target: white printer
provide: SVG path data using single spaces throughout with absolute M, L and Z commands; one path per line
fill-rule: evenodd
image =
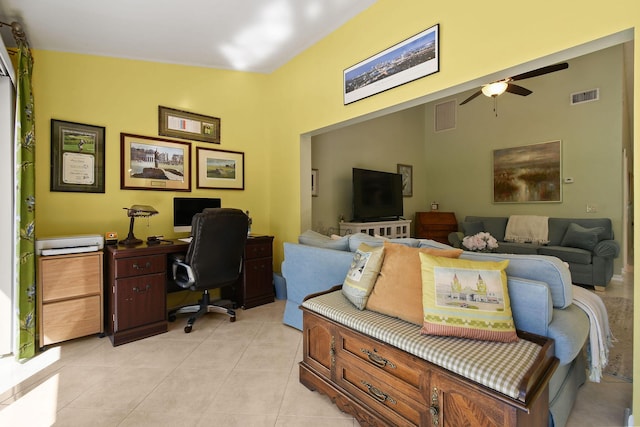
M 89 234 L 85 235 L 60 236 L 41 238 L 37 239 L 35 247 L 36 255 L 57 255 L 90 252 L 101 250 L 104 246 L 104 236 L 95 234 Z

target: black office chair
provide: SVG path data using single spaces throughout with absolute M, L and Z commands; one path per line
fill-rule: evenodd
M 184 329 L 185 333 L 190 333 L 196 319 L 210 312 L 220 313 L 229 315 L 231 322 L 235 321 L 235 311 L 231 308 L 210 302 L 209 290 L 226 287 L 234 284 L 240 276 L 242 270 L 244 250 L 248 232 L 248 217 L 242 210 L 227 208 L 206 209 L 192 218 L 192 239 L 184 259 L 174 259 L 172 270 L 174 283 L 185 289 L 204 291 L 198 305 L 187 306 L 169 311 L 168 317 L 170 321 L 174 321 L 177 314 L 188 313 L 195 313 L 189 319 Z

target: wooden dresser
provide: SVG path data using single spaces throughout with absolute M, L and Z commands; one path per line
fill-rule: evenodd
M 432 211 L 430 212 L 415 212 L 415 237 L 429 239 L 448 244 L 448 237 L 449 233 L 458 231 L 458 225 L 454 212 L 448 212 Z
M 252 235 L 247 239 L 245 250 L 243 272 L 236 286 L 236 291 L 235 300 L 240 307 L 246 309 L 273 302 L 275 297 L 273 281 L 273 267 L 272 248 L 273 236 L 256 235 Z
M 38 257 L 38 291 L 37 300 L 39 331 L 39 343 L 40 347 L 55 343 L 88 335 L 103 332 L 103 252 L 95 252 L 63 255 L 43 256 Z

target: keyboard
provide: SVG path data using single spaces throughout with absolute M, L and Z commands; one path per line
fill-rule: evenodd
M 187 237 L 185 238 L 179 238 L 178 240 L 188 243 L 191 243 L 192 239 L 192 237 Z

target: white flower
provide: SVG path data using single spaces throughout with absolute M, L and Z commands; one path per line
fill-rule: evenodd
M 472 251 L 490 251 L 495 249 L 498 247 L 498 243 L 496 239 L 489 233 L 485 232 L 480 232 L 475 235 L 471 236 L 465 236 L 462 242 L 463 246 Z

